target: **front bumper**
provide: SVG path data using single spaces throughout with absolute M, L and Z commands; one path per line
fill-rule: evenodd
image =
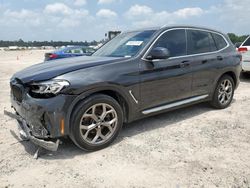
M 34 143 L 34 144 L 51 151 L 57 151 L 59 144 L 59 139 L 56 140 L 56 142 L 48 141 L 34 137 L 31 132 L 31 131 L 27 125 L 26 121 L 20 116 L 7 111 L 4 111 L 4 114 L 12 118 L 16 119 L 19 123 L 18 122 L 20 133 L 20 134 L 24 139 L 29 140 Z
M 67 95 L 61 94 L 57 96 L 50 98 L 43 98 L 45 99 L 35 98 L 31 97 L 28 93 L 24 93 L 22 97 L 22 101 L 18 102 L 12 94 L 11 97 L 11 104 L 15 111 L 26 123 L 28 127 L 31 131 L 31 134 L 37 138 L 47 139 L 52 138 L 56 138 L 68 135 L 69 133 L 69 127 L 67 123 L 67 115 L 68 109 L 72 102 L 76 96 L 72 95 Z M 63 127 L 61 126 L 63 121 Z

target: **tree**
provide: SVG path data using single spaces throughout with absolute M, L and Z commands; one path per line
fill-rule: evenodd
M 241 43 L 249 36 L 247 35 L 237 36 L 236 34 L 232 33 L 228 33 L 228 35 L 233 44 L 238 43 L 236 42 L 241 42 Z

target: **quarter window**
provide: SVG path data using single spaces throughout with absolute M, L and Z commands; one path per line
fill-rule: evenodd
M 215 42 L 211 34 L 211 33 L 203 31 L 193 30 L 187 30 L 188 40 L 188 53 L 189 55 L 194 54 L 204 53 L 216 51 L 217 50 Z
M 227 45 L 227 44 L 224 38 L 220 35 L 214 33 L 212 34 L 216 44 L 218 50 L 220 50 L 226 47 Z
M 166 48 L 168 49 L 170 53 L 170 57 L 172 57 L 186 55 L 186 33 L 184 29 L 176 29 L 178 30 L 174 30 L 168 31 L 161 36 L 156 42 L 153 46 L 153 48 L 160 47 Z

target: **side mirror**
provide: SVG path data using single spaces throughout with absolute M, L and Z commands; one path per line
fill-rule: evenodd
M 166 59 L 170 57 L 170 53 L 168 49 L 167 48 L 159 47 L 155 47 L 157 48 L 153 48 L 147 57 L 148 60 L 161 59 Z

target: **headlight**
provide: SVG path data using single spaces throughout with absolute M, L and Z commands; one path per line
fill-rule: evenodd
M 48 81 L 40 82 L 31 84 L 31 90 L 33 93 L 42 94 L 55 94 L 59 93 L 62 89 L 68 86 L 69 86 L 69 82 L 65 80 L 50 80 Z

